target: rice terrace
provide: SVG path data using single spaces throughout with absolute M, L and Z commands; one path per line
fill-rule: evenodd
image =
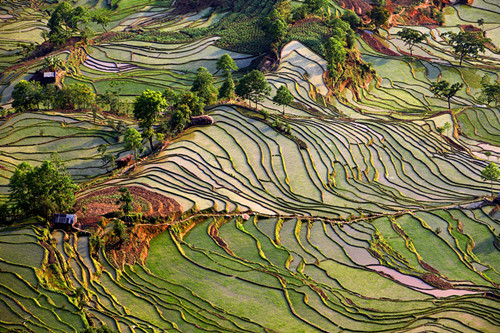
M 0 332 L 493 332 L 500 332 L 500 1 L 489 0 L 1 0 L 0 5 Z

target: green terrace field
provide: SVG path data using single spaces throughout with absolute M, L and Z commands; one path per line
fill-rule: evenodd
M 119 157 L 127 155 L 123 142 L 123 136 L 114 129 L 120 126 L 129 125 L 131 121 L 98 115 L 94 121 L 91 113 L 87 114 L 77 113 L 71 114 L 51 112 L 44 113 L 19 113 L 4 120 L 0 126 L 0 196 L 5 197 L 8 193 L 8 183 L 17 165 L 24 161 L 34 165 L 39 165 L 45 160 L 50 160 L 52 154 L 57 153 L 60 159 L 65 162 L 69 172 L 76 181 L 83 181 L 108 172 L 108 166 L 103 163 L 97 150 L 99 145 L 106 144 L 108 150 Z
M 67 332 L 81 329 L 87 320 L 123 331 L 166 331 L 189 332 L 208 331 L 241 332 L 292 331 L 297 332 L 388 331 L 432 329 L 438 331 L 493 331 L 500 324 L 497 302 L 487 295 L 494 293 L 500 276 L 496 270 L 500 257 L 497 250 L 485 246 L 494 236 L 491 231 L 499 223 L 487 217 L 484 211 L 455 209 L 448 211 L 438 210 L 340 225 L 319 219 L 250 218 L 247 222 L 239 218 L 212 218 L 201 220 L 184 236 L 175 228 L 153 240 L 145 265 L 128 266 L 119 272 L 112 266 L 113 260 L 101 252 L 97 261 L 89 255 L 88 237 L 56 231 L 49 235 L 43 234 L 36 228 L 5 228 L 0 233 L 2 289 L 0 295 L 2 314 L 0 326 L 4 330 L 27 328 L 37 331 Z M 74 293 L 61 294 L 50 289 L 62 279 L 69 281 L 75 288 L 83 285 L 87 302 L 83 309 L 87 317 L 74 305 L 77 301 Z M 454 289 L 441 290 L 413 276 L 435 276 L 439 274 L 454 282 Z M 443 230 L 438 236 L 432 232 L 437 225 Z M 19 254 L 28 249 L 32 255 L 28 258 Z M 40 278 L 40 266 L 48 267 Z M 469 246 L 476 241 L 476 248 Z
M 198 67 L 204 67 L 214 76 L 214 86 L 221 87 L 225 75 L 215 67 L 218 59 L 227 52 L 240 68 L 232 73 L 235 81 L 267 61 L 271 63 L 263 72 L 272 92 L 257 104 L 241 99 L 206 106 L 205 113 L 214 119 L 213 125 L 192 127 L 168 139 L 160 150 L 131 168 L 112 171 L 97 149 L 102 143 L 116 159 L 133 153 L 125 148 L 124 131 L 128 126 L 141 130 L 132 115 L 85 111 L 46 111 L 14 112 L 0 119 L 0 204 L 8 199 L 10 176 L 23 160 L 37 166 L 57 154 L 81 189 L 77 194 L 78 214 L 85 214 L 85 204 L 104 204 L 118 200 L 117 188 L 125 186 L 133 190 L 138 215 L 146 218 L 128 228 L 129 240 L 119 241 L 113 231 L 116 221 L 111 218 L 76 224 L 87 231 L 48 229 L 35 218 L 0 228 L 0 332 L 82 332 L 85 328 L 107 326 L 120 332 L 495 332 L 500 331 L 500 207 L 485 201 L 500 192 L 500 181 L 486 182 L 480 173 L 490 162 L 500 164 L 500 108 L 480 99 L 483 76 L 496 83 L 500 78 L 500 6 L 494 0 L 474 0 L 473 4 L 444 7 L 444 25 L 399 25 L 378 28 L 378 33 L 366 30 L 368 25 L 356 30 L 355 54 L 377 73 L 372 80 L 360 81 L 358 88 L 333 91 L 323 44 L 330 32 L 320 14 L 288 27 L 287 34 L 273 52 L 261 23 L 276 1 L 245 0 L 200 2 L 190 10 L 187 1 L 79 0 L 71 3 L 110 16 L 108 27 L 89 23 L 96 35 L 92 41 L 65 46 L 51 53 L 62 60 L 64 73 L 60 86 L 84 82 L 100 95 L 121 83 L 120 98 L 130 104 L 144 89 L 190 91 Z M 19 1 L 0 2 L 0 90 L 2 107 L 11 112 L 13 87 L 43 67 L 43 57 L 24 62 L 19 43 L 40 42 L 55 3 Z M 465 58 L 461 67 L 443 33 L 457 32 L 467 24 L 484 31 L 491 42 L 477 58 Z M 440 79 L 464 85 L 450 101 L 432 94 L 430 85 Z M 413 58 L 397 33 L 406 27 L 428 34 L 426 40 L 413 48 Z M 285 84 L 295 100 L 284 108 L 272 101 L 278 88 Z M 324 13 L 341 15 L 345 10 L 340 2 L 329 1 Z M 291 125 L 290 133 L 278 130 L 275 122 Z M 149 143 L 144 139 L 145 155 L 150 153 Z M 150 220 L 151 212 L 160 215 L 158 221 Z M 295 8 L 305 1 L 291 1 Z

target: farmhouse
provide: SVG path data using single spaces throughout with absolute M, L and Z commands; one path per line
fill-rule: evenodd
M 70 228 L 74 226 L 77 220 L 77 216 L 74 214 L 54 214 L 53 221 L 53 226 L 56 228 Z

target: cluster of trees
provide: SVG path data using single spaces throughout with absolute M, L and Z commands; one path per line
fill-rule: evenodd
M 80 109 L 89 109 L 95 104 L 96 96 L 91 87 L 84 84 L 78 83 L 68 85 L 60 89 L 54 84 L 41 85 L 39 82 L 22 80 L 14 86 L 12 94 L 13 101 L 12 105 L 17 112 L 41 109 L 42 105 L 46 109 L 67 109 L 71 110 Z
M 17 167 L 9 182 L 9 197 L 8 201 L 2 208 L 2 214 L 22 217 L 39 216 L 47 218 L 58 212 L 65 212 L 71 210 L 75 201 L 75 194 L 78 188 L 67 171 L 65 166 L 57 156 L 54 154 L 51 160 L 44 161 L 41 165 L 33 167 L 32 165 L 26 162 L 20 163 Z
M 65 43 L 70 38 L 76 34 L 85 39 L 93 37 L 94 33 L 88 25 L 88 22 L 94 22 L 101 25 L 105 30 L 110 21 L 109 17 L 103 14 L 91 14 L 84 6 L 74 6 L 68 2 L 62 2 L 53 11 L 47 25 L 49 29 L 49 32 L 42 32 L 42 37 L 47 38 L 52 42 L 58 45 Z
M 476 58 L 480 52 L 484 53 L 487 42 L 488 44 L 492 39 L 484 37 L 483 33 L 479 31 L 461 31 L 457 33 L 453 32 L 447 32 L 442 35 L 447 38 L 448 43 L 453 49 L 453 51 L 460 60 L 460 67 L 462 64 L 464 58 Z M 396 34 L 403 40 L 410 51 L 410 55 L 412 55 L 412 48 L 418 43 L 420 43 L 426 40 L 427 35 L 415 30 L 408 28 L 404 28 Z

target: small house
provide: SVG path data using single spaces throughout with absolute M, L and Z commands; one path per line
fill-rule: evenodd
M 54 214 L 53 220 L 53 224 L 55 228 L 70 228 L 74 226 L 77 220 L 77 216 L 74 214 Z

